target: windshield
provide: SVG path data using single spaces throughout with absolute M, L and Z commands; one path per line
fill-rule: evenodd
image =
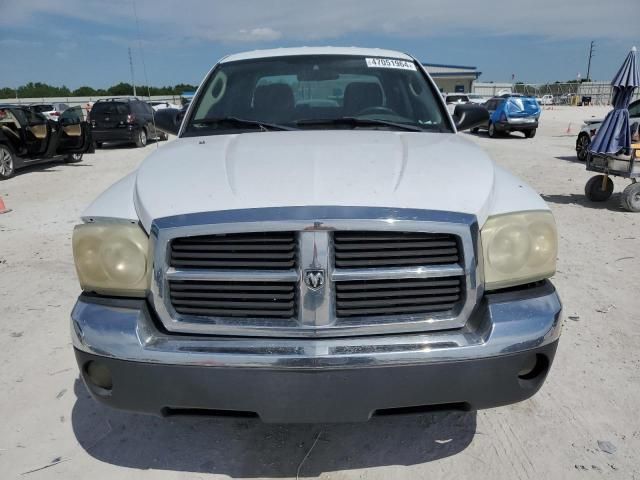
M 105 102 L 99 102 L 95 103 L 91 111 L 92 115 L 101 114 L 118 114 L 125 115 L 129 113 L 128 104 L 121 102 L 107 101 Z
M 38 113 L 47 112 L 54 110 L 53 105 L 47 104 L 42 104 L 40 105 L 33 105 L 31 106 L 32 110 Z
M 536 116 L 540 114 L 540 107 L 535 99 L 531 97 L 509 97 L 507 101 L 505 109 L 509 116 Z
M 195 106 L 185 126 L 184 135 L 191 136 L 262 129 L 338 129 L 369 128 L 399 130 L 452 131 L 445 113 L 442 109 L 438 95 L 421 70 L 412 61 L 339 55 L 308 55 L 302 56 L 277 57 L 222 63 L 213 71 L 199 91 Z

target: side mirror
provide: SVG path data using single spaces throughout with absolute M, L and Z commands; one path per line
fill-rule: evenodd
M 456 106 L 453 114 L 453 118 L 457 130 L 460 131 L 467 130 L 487 123 L 489 119 L 489 113 L 486 107 L 482 105 L 470 103 L 465 104 L 460 104 Z
M 184 117 L 185 111 L 171 108 L 157 110 L 154 115 L 156 128 L 168 134 L 177 135 Z

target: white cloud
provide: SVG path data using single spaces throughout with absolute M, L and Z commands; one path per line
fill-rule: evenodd
M 249 30 L 245 29 L 241 29 L 235 34 L 231 35 L 226 39 L 230 41 L 247 42 L 273 41 L 282 38 L 282 33 L 271 28 L 267 27 L 263 27 L 259 28 L 254 28 Z
M 303 41 L 331 40 L 344 35 L 368 33 L 396 36 L 429 37 L 474 34 L 499 35 L 522 34 L 556 39 L 586 38 L 637 39 L 638 0 L 616 0 L 615 5 L 599 0 L 539 0 L 525 5 L 511 0 L 495 0 L 488 2 L 473 0 L 460 0 L 456 3 L 422 0 L 234 0 L 177 2 L 169 0 L 135 0 L 144 37 L 172 33 L 175 37 L 228 43 L 271 42 L 278 40 Z M 109 5 L 97 0 L 40 0 L 22 1 L 0 0 L 0 25 L 28 24 L 36 13 L 50 13 L 129 28 L 134 20 L 131 0 L 113 0 Z
M 43 45 L 41 41 L 35 41 L 18 39 L 10 38 L 6 38 L 4 39 L 0 39 L 0 47 L 19 48 L 39 47 Z

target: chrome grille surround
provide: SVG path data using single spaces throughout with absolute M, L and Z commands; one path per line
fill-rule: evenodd
M 479 232 L 475 216 L 453 212 L 371 207 L 281 207 L 197 213 L 157 219 L 151 229 L 154 267 L 150 299 L 163 325 L 169 332 L 237 336 L 304 337 L 336 337 L 431 331 L 463 327 L 482 295 L 482 263 L 479 259 Z M 170 242 L 176 238 L 225 233 L 278 232 L 298 231 L 297 268 L 289 270 L 223 270 L 177 269 L 170 266 Z M 462 258 L 461 264 L 382 268 L 334 268 L 331 232 L 344 230 L 444 233 L 458 236 Z M 335 311 L 335 282 L 345 281 L 442 278 L 459 276 L 464 282 L 464 301 L 455 311 L 416 314 L 337 317 Z M 206 317 L 178 314 L 172 306 L 169 291 L 169 282 L 181 280 L 240 282 L 297 282 L 297 316 L 293 318 Z M 302 278 L 308 268 L 322 269 L 326 274 L 323 288 L 310 288 Z

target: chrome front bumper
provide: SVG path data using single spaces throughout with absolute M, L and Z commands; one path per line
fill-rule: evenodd
M 72 313 L 71 327 L 73 343 L 83 377 L 94 397 L 115 407 L 158 414 L 183 409 L 241 410 L 256 413 L 267 422 L 302 422 L 366 420 L 377 410 L 438 404 L 463 403 L 470 408 L 484 408 L 511 403 L 530 397 L 540 388 L 552 361 L 561 328 L 561 303 L 551 282 L 544 282 L 537 286 L 484 296 L 464 328 L 420 334 L 316 339 L 291 339 L 220 337 L 166 334 L 158 329 L 145 300 L 121 300 L 81 296 Z M 113 373 L 113 389 L 108 391 L 95 387 L 87 377 L 87 364 L 102 361 Z M 545 356 L 546 368 L 532 383 L 518 376 L 533 356 Z M 313 405 L 329 395 L 329 404 Z M 363 399 L 363 388 L 372 394 Z

